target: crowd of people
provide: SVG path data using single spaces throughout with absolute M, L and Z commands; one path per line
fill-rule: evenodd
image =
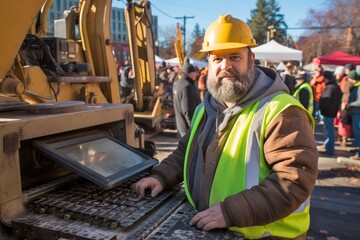
M 172 95 L 173 91 L 172 91 L 174 86 L 176 82 L 176 80 L 180 79 L 183 72 L 180 66 L 170 66 L 165 63 L 167 62 L 162 62 L 162 63 L 156 70 L 156 80 L 157 84 L 162 83 L 165 89 L 165 94 L 168 95 L 168 94 Z M 189 61 L 185 59 L 186 60 L 184 65 L 187 66 L 190 64 L 195 70 L 196 75 L 195 78 L 194 84 L 197 89 L 199 95 L 202 100 L 207 90 L 206 89 L 207 67 L 201 68 L 197 67 L 199 66 L 191 65 Z
M 294 68 L 290 62 L 285 66 L 285 70 L 278 72 L 286 85 L 293 94 L 312 115 L 316 121 L 324 126 L 326 138 L 323 145 L 318 147 L 319 152 L 326 156 L 335 156 L 335 142 L 339 139 L 341 147 L 349 147 L 352 151 L 356 151 L 356 154 L 350 158 L 356 160 L 360 160 L 360 153 L 359 149 L 360 145 L 360 129 L 358 115 L 360 112 L 360 95 L 358 95 L 358 85 L 360 85 L 360 75 L 356 72 L 355 67 L 351 63 L 344 66 L 339 66 L 333 71 L 325 71 L 322 65 L 317 65 L 312 72 L 307 71 L 301 67 Z M 349 143 L 348 139 L 353 139 L 352 144 Z
M 316 122 L 323 124 L 326 137 L 323 145 L 318 147 L 318 151 L 323 155 L 331 157 L 335 156 L 335 142 L 339 139 L 341 147 L 348 147 L 357 153 L 351 159 L 360 160 L 360 149 L 360 131 L 359 122 L 360 102 L 357 106 L 357 82 L 360 81 L 360 77 L 351 63 L 344 66 L 339 66 L 333 71 L 325 71 L 321 65 L 316 66 L 313 71 L 308 71 L 300 66 L 295 66 L 289 62 L 282 71 L 276 70 L 275 66 L 270 65 L 269 68 L 279 74 L 288 89 L 290 94 L 296 97 L 301 103 L 313 116 Z M 199 96 L 201 101 L 204 99 L 207 88 L 206 83 L 208 72 L 208 68 L 199 69 L 187 62 L 181 70 L 179 67 L 169 67 L 164 63 L 158 69 L 158 80 L 164 83 L 166 92 L 176 104 L 175 109 L 177 126 L 180 136 L 184 136 L 186 130 L 190 128 L 191 120 L 196 107 L 199 103 Z M 183 91 L 180 95 L 176 89 L 174 93 L 175 82 L 180 79 L 180 85 L 184 85 L 184 82 L 188 82 L 187 87 L 188 96 Z M 189 82 L 188 71 L 191 68 L 194 72 L 193 76 Z M 254 64 L 259 67 L 261 65 L 255 61 Z M 349 103 L 350 94 L 352 97 Z M 349 142 L 349 139 L 354 141 Z

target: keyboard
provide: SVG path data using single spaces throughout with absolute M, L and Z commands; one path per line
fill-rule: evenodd
M 170 190 L 162 192 L 155 198 L 151 198 L 149 192 L 143 199 L 131 192 L 131 185 L 142 176 L 132 178 L 111 190 L 106 190 L 84 179 L 78 180 L 65 187 L 39 195 L 27 193 L 32 198 L 26 205 L 27 212 L 23 215 L 15 217 L 12 221 L 13 234 L 19 238 L 44 240 L 55 239 L 90 240 L 99 239 L 103 240 L 138 239 L 154 240 L 181 239 L 244 239 L 242 235 L 226 230 L 217 230 L 206 232 L 197 229 L 189 225 L 190 219 L 197 213 L 185 199 L 185 194 L 180 185 Z
M 223 240 L 229 239 L 234 240 L 244 240 L 245 238 L 241 233 L 233 232 L 226 229 L 217 229 L 206 232 L 198 229 L 194 226 L 190 226 L 189 222 L 192 218 L 198 212 L 187 202 L 185 202 L 159 226 L 148 236 L 147 236 L 146 240 L 154 240 L 177 239 L 200 239 Z
M 29 212 L 54 215 L 62 219 L 83 221 L 95 225 L 114 229 L 118 227 L 125 228 L 129 228 L 155 209 L 175 193 L 180 190 L 180 186 L 169 191 L 164 191 L 155 198 L 153 198 L 148 194 L 142 198 L 131 191 L 131 184 L 139 179 L 139 177 L 131 179 L 116 187 L 109 190 L 106 190 L 90 182 L 81 183 L 62 190 L 51 192 L 28 203 L 26 207 Z

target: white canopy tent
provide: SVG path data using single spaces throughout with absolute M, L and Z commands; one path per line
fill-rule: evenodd
M 317 68 L 318 64 L 312 63 L 308 63 L 310 64 L 307 64 L 303 66 L 305 70 L 309 71 L 313 71 Z M 333 65 L 322 65 L 322 66 L 325 71 L 335 71 L 335 70 L 337 66 Z
M 190 63 L 193 65 L 199 67 L 197 68 L 202 68 L 207 66 L 208 64 L 207 62 L 199 61 L 193 58 L 188 58 L 190 59 Z M 165 62 L 171 66 L 178 66 L 179 64 L 178 58 L 176 56 L 175 58 L 167 59 L 164 60 Z
M 155 56 L 155 62 L 156 64 L 160 64 L 164 61 L 166 60 L 156 55 Z
M 302 51 L 300 50 L 293 49 L 282 45 L 274 40 L 269 41 L 269 42 L 254 48 L 252 48 L 253 53 L 255 54 L 255 58 L 259 60 L 262 60 L 268 62 L 273 62 L 292 61 L 299 61 L 301 66 L 302 64 Z

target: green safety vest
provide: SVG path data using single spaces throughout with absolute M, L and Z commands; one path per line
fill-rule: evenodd
M 270 170 L 267 165 L 264 157 L 263 148 L 265 131 L 274 118 L 280 113 L 290 106 L 297 106 L 305 110 L 299 101 L 290 95 L 278 92 L 259 101 L 248 106 L 236 116 L 237 120 L 233 122 L 229 135 L 225 143 L 215 174 L 211 190 L 209 206 L 224 201 L 226 197 L 236 194 L 261 183 L 269 174 Z M 268 236 L 274 236 L 288 238 L 294 238 L 303 234 L 308 230 L 310 222 L 309 210 L 310 206 L 310 199 L 308 198 L 298 209 L 286 217 L 277 221 L 262 226 L 238 227 L 230 227 L 230 230 L 242 233 L 248 239 L 256 239 Z M 194 208 L 195 205 L 189 190 L 188 165 L 188 160 L 190 149 L 193 144 L 194 137 L 205 112 L 206 111 L 202 103 L 195 112 L 192 123 L 189 140 L 186 151 L 184 166 L 184 186 L 187 198 Z M 311 115 L 306 111 L 311 122 L 314 130 L 314 121 Z
M 306 89 L 309 93 L 309 105 L 307 110 L 310 112 L 311 115 L 313 112 L 313 94 L 312 89 L 309 83 L 305 82 L 306 83 L 301 84 L 296 90 L 293 95 L 298 99 L 299 99 L 299 95 L 301 90 L 304 89 Z

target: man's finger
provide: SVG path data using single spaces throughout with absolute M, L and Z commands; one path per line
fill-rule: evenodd
M 206 210 L 201 212 L 200 212 L 195 215 L 190 221 L 190 225 L 194 225 L 198 223 L 200 220 L 208 216 L 208 212 Z
M 145 196 L 144 195 L 146 186 L 143 184 L 142 180 L 141 180 L 137 182 L 132 185 L 133 191 L 134 192 L 140 196 L 141 197 Z
M 151 194 L 151 195 L 154 199 L 162 190 L 161 186 L 157 185 L 152 189 Z
M 202 228 L 203 231 L 209 231 L 213 229 L 219 228 L 219 227 L 216 221 L 210 221 L 209 223 L 205 224 Z

